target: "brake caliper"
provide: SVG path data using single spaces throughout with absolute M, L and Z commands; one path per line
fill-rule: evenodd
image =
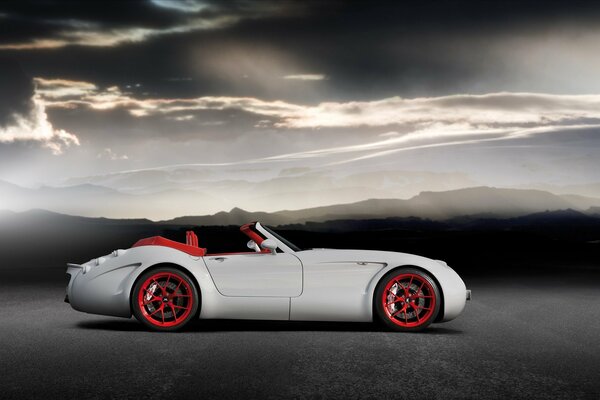
M 394 283 L 394 285 L 390 288 L 388 293 L 387 295 L 388 311 L 391 313 L 395 312 L 399 307 L 398 303 L 394 302 L 394 301 L 397 296 L 397 294 L 400 289 L 398 283 Z
M 147 289 L 146 294 L 146 301 L 150 301 L 154 295 L 154 293 L 158 286 L 159 285 L 155 282 Z

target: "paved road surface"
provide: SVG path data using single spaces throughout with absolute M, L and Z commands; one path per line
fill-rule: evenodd
M 61 270 L 50 269 L 42 274 L 33 270 L 18 274 L 4 271 L 0 286 L 0 398 L 161 398 L 166 399 L 201 398 L 376 398 L 380 399 L 519 398 L 600 398 L 600 272 L 575 273 L 564 276 L 465 279 L 474 296 L 463 316 L 453 322 L 436 325 L 420 335 L 387 332 L 372 324 L 199 321 L 184 332 L 167 334 L 147 332 L 135 321 L 77 313 L 62 301 L 65 283 Z

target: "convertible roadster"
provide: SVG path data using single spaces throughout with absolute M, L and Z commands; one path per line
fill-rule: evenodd
M 149 328 L 162 331 L 178 330 L 194 318 L 215 319 L 305 320 L 316 321 L 364 321 L 381 320 L 391 329 L 401 331 L 416 331 L 424 329 L 432 323 L 452 320 L 462 312 L 470 294 L 460 277 L 444 262 L 409 254 L 379 251 L 318 249 L 302 250 L 266 226 L 256 222 L 241 226 L 241 232 L 249 237 L 247 252 L 211 254 L 199 246 L 197 235 L 188 230 L 186 244 L 158 236 L 142 239 L 126 250 L 115 250 L 111 254 L 91 260 L 83 264 L 68 264 L 67 273 L 70 277 L 65 300 L 76 310 L 90 313 L 130 318 L 132 314 Z

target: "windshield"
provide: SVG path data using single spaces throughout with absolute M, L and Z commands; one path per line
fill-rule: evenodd
M 280 235 L 273 231 L 273 229 L 267 226 L 263 225 L 262 226 L 263 228 L 278 240 L 294 251 L 301 251 L 301 249 L 297 246 L 286 239 L 284 238 Z

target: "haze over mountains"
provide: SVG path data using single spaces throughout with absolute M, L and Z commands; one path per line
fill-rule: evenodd
M 118 218 L 146 217 L 157 220 L 178 217 L 184 215 L 202 215 L 227 210 L 238 207 L 248 210 L 273 212 L 283 209 L 301 209 L 333 204 L 351 203 L 372 198 L 408 198 L 429 189 L 449 190 L 478 185 L 464 174 L 404 171 L 371 172 L 363 171 L 338 175 L 330 171 L 316 171 L 309 168 L 291 168 L 274 177 L 271 171 L 257 167 L 242 171 L 233 167 L 219 169 L 218 174 L 210 168 L 180 168 L 172 170 L 151 170 L 124 172 L 106 175 L 69 179 L 61 186 L 54 187 L 44 186 L 34 190 L 0 182 L 0 208 L 22 211 L 33 208 L 41 208 L 69 214 Z
M 251 212 L 238 207 L 212 214 L 185 216 L 162 220 L 161 224 L 186 225 L 240 225 L 249 221 L 259 220 L 272 225 L 294 224 L 308 222 L 321 222 L 333 220 L 354 220 L 413 217 L 438 221 L 467 216 L 479 218 L 511 218 L 548 211 L 570 210 L 595 215 L 600 207 L 600 199 L 575 195 L 557 195 L 541 190 L 507 189 L 484 187 L 474 187 L 441 192 L 423 192 L 409 199 L 370 199 L 352 203 L 272 212 Z M 177 192 L 169 192 L 156 203 L 143 195 L 132 195 L 93 185 L 80 185 L 76 187 L 27 189 L 5 183 L 0 186 L 2 208 L 17 211 L 40 209 L 76 215 L 126 216 L 130 218 L 139 218 L 139 214 L 156 207 L 160 210 L 171 207 L 173 214 L 180 210 L 165 198 L 177 198 Z M 177 201 L 182 202 L 187 198 L 182 195 Z M 147 214 L 157 215 L 155 210 Z
M 360 216 L 422 216 L 426 218 L 444 218 L 458 214 L 497 213 L 510 215 L 569 208 L 584 211 L 592 206 L 600 206 L 600 185 L 543 186 L 542 191 L 533 191 L 528 188 L 513 192 L 488 190 L 465 174 L 456 172 L 436 172 L 396 170 L 380 171 L 359 170 L 350 168 L 342 174 L 336 170 L 309 168 L 289 168 L 276 175 L 269 169 L 258 165 L 242 170 L 238 166 L 210 167 L 181 167 L 162 169 L 129 171 L 103 175 L 67 179 L 61 185 L 27 188 L 0 180 L 0 208 L 21 211 L 32 209 L 43 209 L 66 214 L 94 217 L 123 218 L 148 218 L 154 220 L 166 220 L 187 215 L 206 216 L 218 213 L 220 218 L 224 218 L 224 211 L 233 210 L 232 214 L 239 214 L 238 209 L 269 212 L 276 221 L 301 220 L 306 215 L 319 218 L 322 214 Z M 279 210 L 299 210 L 284 215 Z

